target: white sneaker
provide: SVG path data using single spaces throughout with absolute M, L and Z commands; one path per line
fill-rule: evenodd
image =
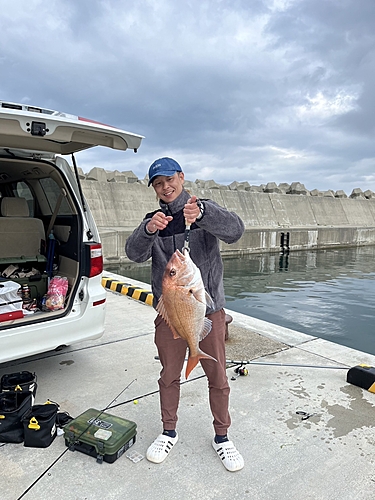
M 232 441 L 227 441 L 217 444 L 213 439 L 212 445 L 222 462 L 224 466 L 227 470 L 232 472 L 240 470 L 244 467 L 244 462 L 243 458 L 234 445 Z
M 154 463 L 159 463 L 163 462 L 178 440 L 178 436 L 176 432 L 176 437 L 173 438 L 164 434 L 160 434 L 150 446 L 147 450 L 146 457 L 148 460 Z

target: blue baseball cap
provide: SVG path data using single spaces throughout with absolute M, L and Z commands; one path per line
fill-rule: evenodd
M 171 176 L 178 172 L 182 172 L 180 165 L 173 159 L 166 157 L 164 157 L 157 160 L 155 160 L 149 168 L 148 174 L 149 178 L 148 187 L 151 184 L 155 177 L 160 176 Z

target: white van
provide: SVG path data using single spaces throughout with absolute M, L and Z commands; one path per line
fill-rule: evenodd
M 98 145 L 120 150 L 132 149 L 136 152 L 144 137 L 76 116 L 37 107 L 0 101 L 0 363 L 54 349 L 81 341 L 100 337 L 104 330 L 104 324 L 106 293 L 101 284 L 103 266 L 102 251 L 98 230 L 82 193 L 74 153 Z M 71 167 L 61 155 L 71 155 L 72 163 Z M 58 285 L 53 291 L 51 284 Z

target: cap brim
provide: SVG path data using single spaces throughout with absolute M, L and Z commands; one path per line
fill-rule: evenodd
M 150 179 L 149 178 L 148 187 L 149 187 L 156 178 L 160 176 L 164 176 L 168 177 L 173 176 L 175 173 L 180 172 L 182 172 L 178 170 L 174 170 L 172 171 L 163 171 L 159 172 Z

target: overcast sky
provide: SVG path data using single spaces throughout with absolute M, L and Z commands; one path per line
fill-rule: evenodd
M 138 153 L 113 151 L 99 148 L 77 154 L 78 164 L 87 172 L 94 166 L 112 170 L 130 170 L 143 179 L 151 162 L 162 156 L 172 156 L 182 165 L 187 179 L 214 179 L 217 183 L 228 184 L 234 181 L 247 181 L 253 185 L 270 182 L 301 182 L 310 190 L 343 189 L 349 195 L 353 188 L 375 189 L 375 0 L 47 0 L 0 0 L 0 99 L 50 108 L 101 121 L 146 136 Z

